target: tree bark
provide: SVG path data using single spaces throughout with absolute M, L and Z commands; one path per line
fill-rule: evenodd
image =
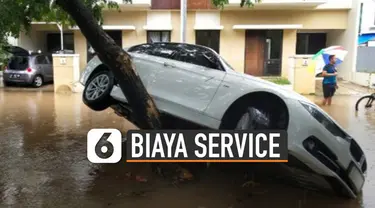
M 139 128 L 142 129 L 161 129 L 160 115 L 152 98 L 148 93 L 136 71 L 135 67 L 132 62 L 131 57 L 121 47 L 116 44 L 112 38 L 108 36 L 106 32 L 100 27 L 89 8 L 86 7 L 81 0 L 56 0 L 56 4 L 71 15 L 83 34 L 96 52 L 103 63 L 106 64 L 117 79 L 120 87 L 134 113 L 135 119 Z

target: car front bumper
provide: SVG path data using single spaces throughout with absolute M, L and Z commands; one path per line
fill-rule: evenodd
M 353 138 L 342 138 L 335 136 L 317 120 L 297 101 L 292 99 L 287 101 L 288 102 L 290 118 L 288 130 L 289 146 L 290 154 L 297 158 L 303 163 L 316 173 L 329 178 L 334 179 L 334 182 L 346 190 L 346 194 L 355 199 L 362 189 L 367 169 L 367 163 L 366 158 L 362 149 Z M 322 111 L 318 107 L 317 110 Z M 323 114 L 328 117 L 324 112 Z

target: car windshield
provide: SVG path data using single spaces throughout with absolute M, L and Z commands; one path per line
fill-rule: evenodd
M 229 70 L 235 71 L 231 66 L 231 65 L 226 62 L 225 59 L 224 59 L 220 56 L 219 56 L 222 63 L 226 69 L 231 69 Z
M 25 70 L 28 66 L 28 57 L 26 56 L 12 56 L 9 61 L 8 64 L 8 68 L 14 70 Z

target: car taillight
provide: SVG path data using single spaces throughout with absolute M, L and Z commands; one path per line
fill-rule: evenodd
M 26 71 L 30 73 L 31 71 L 32 73 L 32 69 L 31 68 L 27 68 Z

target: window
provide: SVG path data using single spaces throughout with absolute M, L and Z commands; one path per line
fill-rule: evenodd
M 326 46 L 326 33 L 298 33 L 297 35 L 296 54 L 314 54 L 318 52 L 322 49 L 327 47 Z
M 39 56 L 37 56 L 35 60 L 35 64 L 48 64 L 46 57 L 47 56 L 41 55 Z
M 196 44 L 208 47 L 219 53 L 220 34 L 220 31 L 218 30 L 197 30 L 196 33 Z
M 61 34 L 59 33 L 51 33 L 47 34 L 47 52 L 50 53 L 54 53 L 61 50 Z M 63 41 L 65 51 L 66 50 L 70 50 L 74 51 L 74 35 L 71 33 L 64 33 L 63 37 L 64 39 Z
M 111 30 L 109 31 L 105 31 L 107 34 L 109 36 L 114 40 L 116 44 L 122 47 L 122 31 L 120 30 Z M 89 42 L 87 41 L 86 40 L 87 44 L 87 62 L 89 62 L 94 56 L 90 51 L 91 46 Z
M 170 42 L 171 34 L 171 32 L 169 31 L 148 31 L 147 34 L 147 43 L 164 42 Z

